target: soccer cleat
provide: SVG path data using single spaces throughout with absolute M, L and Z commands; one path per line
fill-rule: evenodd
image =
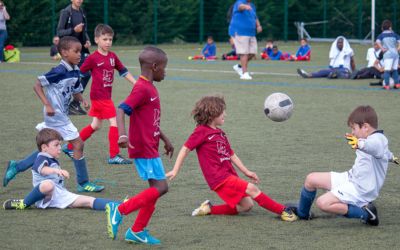
M 68 114 L 71 115 L 86 115 L 87 113 L 87 112 L 83 110 L 79 102 L 72 101 L 69 106 Z
M 390 86 L 389 85 L 385 85 L 384 87 L 383 85 L 383 89 L 388 90 L 390 90 Z
M 192 212 L 192 216 L 203 216 L 211 214 L 211 202 L 208 200 L 206 200 L 197 208 Z
M 286 207 L 283 212 L 282 212 L 280 216 L 281 220 L 289 222 L 291 222 L 295 221 L 299 219 L 297 215 L 295 213 L 294 209 L 291 207 Z
M 62 144 L 62 149 L 63 153 L 69 157 L 69 158 L 74 159 L 73 156 L 73 150 L 68 149 L 68 144 L 64 144 L 63 146 Z
M 3 187 L 6 187 L 11 180 L 15 178 L 15 177 L 18 173 L 16 166 L 17 165 L 17 161 L 12 160 L 10 161 L 9 161 L 7 166 L 5 174 L 3 178 Z
M 160 240 L 159 240 L 151 235 L 150 234 L 147 229 L 142 230 L 144 231 L 138 232 L 133 232 L 130 227 L 126 232 L 125 237 L 125 241 L 127 241 L 129 243 L 141 243 L 151 245 L 157 245 L 161 244 Z
M 23 199 L 8 199 L 10 200 L 6 200 L 3 204 L 3 208 L 7 210 L 22 210 L 26 208 L 26 206 Z
M 397 89 L 400 89 L 400 84 L 395 84 L 395 86 L 393 86 Z
M 248 72 L 244 72 L 246 73 L 243 73 L 241 77 L 240 78 L 240 79 L 245 80 L 252 80 L 252 78 Z
M 109 237 L 113 239 L 113 241 L 116 237 L 118 232 L 118 227 L 119 225 L 122 221 L 122 216 L 118 209 L 119 204 L 114 202 L 110 202 L 108 203 L 107 203 L 105 209 L 106 207 L 107 223 L 107 229 Z
M 299 216 L 298 211 L 298 206 L 300 206 L 296 203 L 286 203 L 284 204 L 286 208 L 284 210 L 289 209 L 296 215 L 298 220 L 310 220 L 314 218 L 315 217 L 314 213 L 313 213 L 310 211 L 308 216 L 303 217 Z
M 78 184 L 77 187 L 77 191 L 80 192 L 101 192 L 104 188 L 104 186 L 98 185 L 92 182 L 86 182 L 85 184 L 81 185 Z
M 310 78 L 311 77 L 305 70 L 301 69 L 297 69 L 297 73 L 304 78 Z
M 238 75 L 241 76 L 243 75 L 243 71 L 241 66 L 238 64 L 237 64 L 233 66 L 233 68 Z
M 108 164 L 131 164 L 134 163 L 130 160 L 126 159 L 123 157 L 119 155 L 114 156 L 116 157 L 110 158 L 108 160 Z
M 363 209 L 368 213 L 368 217 L 363 221 L 368 225 L 374 226 L 378 226 L 379 222 L 377 209 L 374 205 L 373 203 L 369 203 L 369 204 L 363 207 Z

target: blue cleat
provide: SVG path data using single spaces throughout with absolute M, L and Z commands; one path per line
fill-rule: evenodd
M 62 149 L 61 147 L 63 153 L 73 160 L 74 159 L 73 156 L 73 150 L 68 149 L 68 144 L 66 144 L 62 145 Z
M 11 180 L 15 178 L 15 177 L 18 173 L 16 166 L 17 166 L 17 161 L 13 160 L 12 160 L 8 162 L 8 166 L 7 166 L 5 174 L 3 178 L 3 187 L 6 187 Z
M 110 202 L 108 203 L 107 203 L 105 209 L 106 207 L 107 223 L 107 228 L 109 237 L 114 240 L 116 238 L 118 231 L 118 227 L 119 225 L 122 221 L 122 216 L 118 210 L 118 208 L 119 204 L 115 202 Z
M 157 245 L 161 244 L 161 241 L 154 237 L 150 235 L 147 229 L 144 229 L 143 231 L 135 233 L 129 228 L 125 235 L 125 241 L 127 241 L 129 243 L 136 243 L 152 245 Z
M 87 182 L 82 185 L 77 184 L 77 191 L 80 192 L 102 192 L 100 191 L 104 190 L 104 186 L 98 185 L 92 182 Z

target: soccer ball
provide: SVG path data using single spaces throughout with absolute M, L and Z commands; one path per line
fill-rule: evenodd
M 395 83 L 394 85 L 394 79 L 391 77 L 390 76 L 389 83 L 390 88 L 394 88 Z M 382 81 L 382 86 L 383 86 L 387 85 L 385 84 L 385 80 Z
M 290 97 L 287 95 L 283 93 L 273 93 L 266 98 L 264 104 L 264 111 L 267 117 L 276 122 L 281 122 L 286 120 L 289 119 L 292 113 L 294 105 Z

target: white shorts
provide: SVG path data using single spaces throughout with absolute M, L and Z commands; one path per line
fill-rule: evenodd
M 387 58 L 383 60 L 384 66 L 384 70 L 387 71 L 393 70 L 397 70 L 399 61 L 399 60 L 398 56 L 397 58 Z
M 240 55 L 242 54 L 244 55 L 248 54 L 252 54 L 256 55 L 257 53 L 257 41 L 255 35 L 254 37 L 250 36 L 239 36 L 237 35 L 233 37 L 232 36 L 236 50 L 236 53 Z
M 44 122 L 37 124 L 36 129 L 39 131 L 45 128 L 48 128 L 53 129 L 60 133 L 64 140 L 67 141 L 71 141 L 79 137 L 79 133 L 76 127 L 71 123 L 68 124 L 63 126 L 49 126 Z
M 360 207 L 362 207 L 368 204 L 369 202 L 362 198 L 361 196 L 355 188 L 353 183 L 350 182 L 348 176 L 348 172 L 344 172 L 340 173 L 336 172 L 331 172 L 331 188 L 330 192 L 331 192 L 342 202 L 348 204 L 354 205 Z
M 63 209 L 68 207 L 80 196 L 78 195 L 70 192 L 66 189 L 57 185 L 55 185 L 53 193 L 51 197 L 47 198 L 46 198 L 35 203 L 36 207 L 39 208 L 45 209 L 46 208 L 56 208 Z

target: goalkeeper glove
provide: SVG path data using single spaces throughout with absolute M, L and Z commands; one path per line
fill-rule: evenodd
M 346 133 L 346 135 L 345 136 L 348 141 L 348 144 L 352 147 L 350 148 L 357 149 L 358 147 L 358 139 L 354 136 L 351 134 Z

